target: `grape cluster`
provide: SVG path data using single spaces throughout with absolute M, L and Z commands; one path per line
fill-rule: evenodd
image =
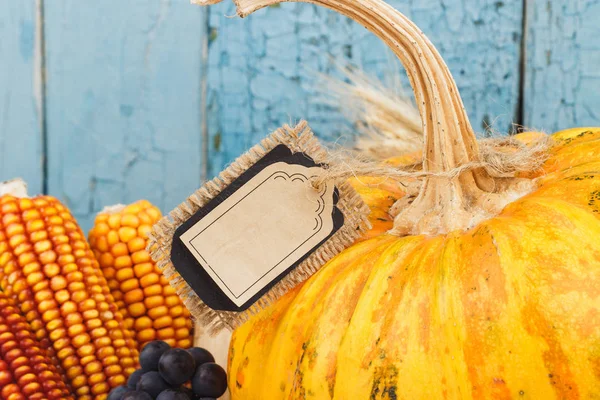
M 152 341 L 147 344 L 142 351 L 139 358 L 141 368 L 132 373 L 129 378 L 126 386 L 120 386 L 112 390 L 107 400 L 213 400 L 223 395 L 227 388 L 227 376 L 225 370 L 215 362 L 213 355 L 203 348 L 195 347 L 189 349 L 171 348 L 165 341 Z

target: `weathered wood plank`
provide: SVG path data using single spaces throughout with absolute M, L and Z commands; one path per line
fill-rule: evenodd
M 600 125 L 600 23 L 600 2 L 596 0 L 546 0 L 528 2 L 527 23 L 528 36 L 525 101 L 526 118 L 525 123 L 528 127 L 540 129 L 550 132 L 575 126 Z
M 314 71 L 333 72 L 334 68 L 330 56 L 347 59 L 371 73 L 383 76 L 394 70 L 391 54 L 376 37 L 357 24 L 326 9 L 304 4 L 287 4 L 262 10 L 244 20 L 228 18 L 236 13 L 230 0 L 209 8 L 210 37 L 208 79 L 209 176 L 216 174 L 230 161 L 272 130 L 284 123 L 305 118 L 322 138 L 337 140 L 347 127 L 340 113 L 315 101 Z M 440 0 L 389 0 L 391 4 L 414 20 L 440 50 L 456 79 L 475 129 L 482 132 L 489 123 L 500 132 L 507 132 L 515 118 L 518 101 L 520 44 L 522 31 L 522 0 L 465 0 L 460 2 Z M 352 139 L 346 135 L 341 141 Z
M 37 3 L 33 1 L 1 1 L 0 6 L 0 180 L 5 180 L 20 176 L 27 181 L 30 193 L 38 193 L 42 191 L 43 172 L 42 105 L 39 32 L 40 27 L 38 15 Z
M 49 158 L 49 192 L 66 201 L 85 229 L 89 228 L 96 212 L 106 205 L 146 198 L 168 212 L 200 186 L 203 164 L 202 137 L 201 70 L 203 62 L 202 45 L 206 30 L 205 10 L 183 1 L 110 0 L 98 2 L 81 2 L 76 0 L 46 1 L 47 95 L 47 115 Z

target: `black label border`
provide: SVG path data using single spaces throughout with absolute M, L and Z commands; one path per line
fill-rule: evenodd
M 267 285 L 241 306 L 237 306 L 222 290 L 214 281 L 212 277 L 205 271 L 206 267 L 202 265 L 182 241 L 180 236 L 188 230 L 255 176 L 267 167 L 275 163 L 282 162 L 310 167 L 320 167 L 311 157 L 302 152 L 293 153 L 287 146 L 280 144 L 270 151 L 262 158 L 243 173 L 180 226 L 175 232 L 171 253 L 171 260 L 176 270 L 200 299 L 213 310 L 242 312 L 247 309 L 301 263 L 343 226 L 345 218 L 337 206 L 339 198 L 339 190 L 335 188 L 332 199 L 334 206 L 332 211 L 333 229 L 322 241 L 301 257 L 292 265 L 275 278 Z

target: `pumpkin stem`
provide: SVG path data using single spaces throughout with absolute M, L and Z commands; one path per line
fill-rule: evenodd
M 480 162 L 480 155 L 476 139 L 454 80 L 442 58 L 429 40 L 409 19 L 382 0 L 294 0 L 320 5 L 334 10 L 360 23 L 384 41 L 398 57 L 406 69 L 421 116 L 425 140 L 423 170 L 432 174 L 425 179 L 416 198 L 409 204 L 406 199 L 399 200 L 402 209 L 396 217 L 391 233 L 400 235 L 413 234 L 437 234 L 459 229 L 466 229 L 481 220 L 497 214 L 514 196 L 515 186 L 521 191 L 528 191 L 531 185 L 524 181 L 504 178 L 493 178 L 482 168 L 465 171 L 455 178 L 438 176 L 468 163 Z M 234 0 L 239 17 L 244 17 L 259 9 L 288 0 Z M 199 4 L 212 4 L 220 0 L 192 0 Z

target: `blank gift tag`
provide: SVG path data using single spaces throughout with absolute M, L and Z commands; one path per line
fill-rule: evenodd
M 283 273 L 303 259 L 342 226 L 343 218 L 334 205 L 334 188 L 332 184 L 326 185 L 319 191 L 312 188 L 310 179 L 316 177 L 321 168 L 309 168 L 301 165 L 277 162 L 264 168 L 221 202 L 216 207 L 178 237 L 214 281 L 236 306 L 241 307 L 264 288 L 269 286 Z
M 234 328 L 253 314 L 273 301 L 317 271 L 324 263 L 353 242 L 368 226 L 367 215 L 368 209 L 353 189 L 346 183 L 337 184 L 328 181 L 316 188 L 312 182 L 328 168 L 327 154 L 304 122 L 294 128 L 284 126 L 237 160 L 216 178 L 205 185 L 153 228 L 150 247 L 152 255 L 194 316 L 209 324 L 217 331 L 224 327 Z

